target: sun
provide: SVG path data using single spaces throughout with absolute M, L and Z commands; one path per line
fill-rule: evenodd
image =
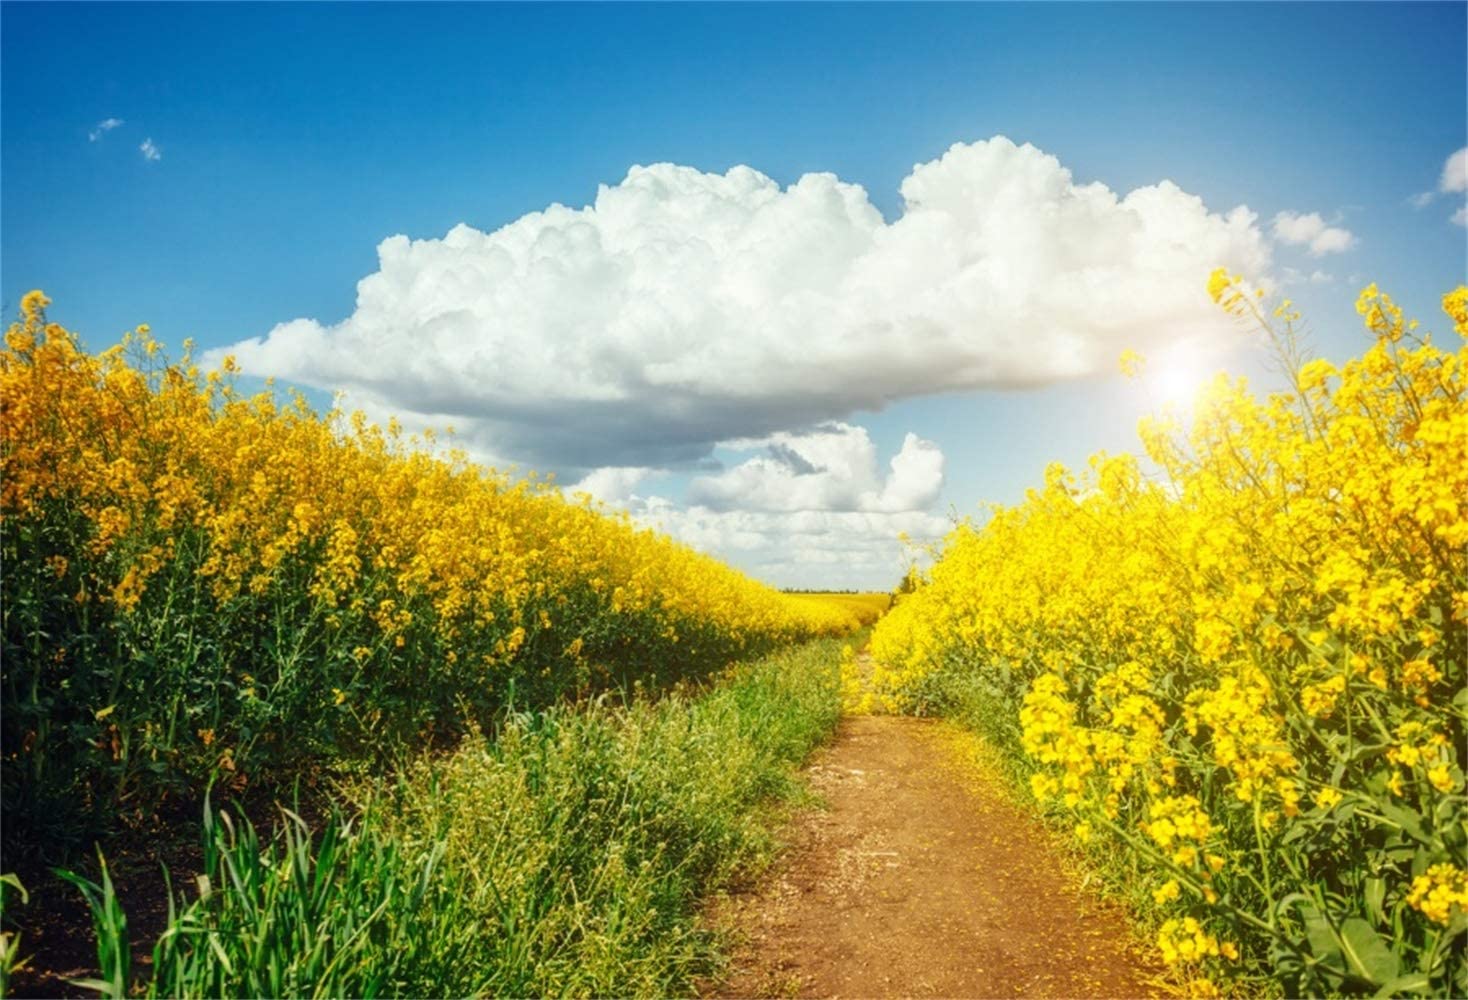
M 1204 359 L 1185 345 L 1174 345 L 1152 358 L 1146 368 L 1143 380 L 1150 395 L 1161 404 L 1182 407 L 1190 406 L 1209 377 Z

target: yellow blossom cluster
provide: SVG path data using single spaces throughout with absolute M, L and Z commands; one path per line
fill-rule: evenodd
M 1198 799 L 1191 795 L 1165 797 L 1154 800 L 1148 808 L 1149 819 L 1141 824 L 1150 838 L 1165 851 L 1170 852 L 1175 863 L 1182 865 L 1192 865 L 1198 857 L 1198 846 L 1205 843 L 1211 831 L 1210 815 L 1202 809 Z
M 1421 912 L 1429 919 L 1440 924 L 1448 924 L 1456 911 L 1460 914 L 1468 910 L 1468 872 L 1453 865 L 1444 863 L 1432 866 L 1427 872 L 1414 879 L 1407 900 L 1410 905 Z
M 1361 356 L 1339 365 L 1302 357 L 1291 303 L 1267 312 L 1256 292 L 1220 269 L 1207 284 L 1212 299 L 1269 334 L 1288 387 L 1260 398 L 1240 379 L 1219 375 L 1203 390 L 1190 414 L 1171 409 L 1141 421 L 1141 456 L 1097 454 L 1082 475 L 1053 464 L 1022 503 L 956 526 L 920 586 L 899 600 L 873 633 L 871 690 L 888 710 L 960 709 L 1030 762 L 1034 795 L 1092 841 L 1104 833 L 1158 871 L 1151 902 L 1175 917 L 1158 943 L 1179 961 L 1218 958 L 1211 935 L 1221 932 L 1262 956 L 1272 947 L 1315 956 L 1290 973 L 1296 992 L 1355 990 L 1369 974 L 1322 950 L 1342 936 L 1307 932 L 1304 919 L 1280 914 L 1291 891 L 1340 922 L 1342 898 L 1397 957 L 1375 971 L 1414 962 L 1443 989 L 1457 990 L 1432 927 L 1392 913 L 1446 914 L 1410 862 L 1468 867 L 1464 789 L 1468 672 L 1468 346 L 1468 289 L 1458 288 L 1442 300 L 1458 344 L 1440 347 L 1374 285 L 1363 290 L 1357 305 L 1371 339 Z
M 1238 957 L 1237 947 L 1229 942 L 1220 943 L 1216 937 L 1207 933 L 1198 920 L 1192 917 L 1167 920 L 1159 930 L 1157 937 L 1158 948 L 1167 964 L 1196 962 L 1209 957 L 1225 957 L 1231 959 Z

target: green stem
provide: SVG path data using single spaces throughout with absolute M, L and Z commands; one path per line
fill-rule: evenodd
M 1264 842 L 1260 808 L 1260 800 L 1257 793 L 1253 800 L 1253 824 L 1260 862 L 1265 893 L 1268 901 L 1268 928 L 1271 934 L 1275 934 L 1275 895 L 1269 869 L 1269 857 Z

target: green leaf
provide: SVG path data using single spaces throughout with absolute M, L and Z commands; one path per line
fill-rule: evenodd
M 112 989 L 112 984 L 102 980 L 93 978 L 82 978 L 80 979 L 71 979 L 67 980 L 68 984 L 94 991 L 104 996 L 109 995 Z
M 1422 973 L 1415 973 L 1396 978 L 1384 984 L 1374 996 L 1383 1000 L 1409 993 L 1427 990 L 1431 985 L 1430 977 Z
M 1380 852 L 1382 856 L 1394 863 L 1411 862 L 1420 850 L 1409 843 L 1401 843 Z
M 1379 809 L 1386 818 L 1414 839 L 1434 849 L 1438 846 L 1428 832 L 1423 828 L 1420 815 L 1412 811 L 1384 800 L 1377 803 Z
M 1383 907 L 1385 892 L 1385 880 L 1379 877 L 1369 877 L 1364 880 L 1363 894 L 1369 913 L 1378 925 L 1386 922 Z
M 1344 973 L 1345 967 L 1339 942 L 1329 923 L 1314 905 L 1308 903 L 1300 907 L 1311 952 L 1320 964 L 1339 973 Z
M 1344 952 L 1354 971 L 1361 977 L 1374 984 L 1388 983 L 1398 978 L 1400 966 L 1398 957 L 1367 922 L 1359 917 L 1347 918 L 1340 928 L 1340 937 Z
M 0 885 L 9 886 L 19 893 L 22 904 L 29 904 L 29 894 L 17 875 L 13 873 L 0 874 Z M 2 911 L 6 894 L 4 890 L 0 888 L 0 911 Z

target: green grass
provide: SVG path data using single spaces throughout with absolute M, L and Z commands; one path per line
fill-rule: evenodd
M 315 830 L 289 811 L 274 836 L 263 839 L 245 820 L 204 814 L 205 870 L 188 892 L 176 892 L 177 909 L 155 947 L 149 978 L 133 979 L 127 967 L 126 920 L 109 886 L 78 881 L 91 900 L 104 978 L 89 984 L 105 996 L 142 991 L 151 996 L 338 996 L 577 995 L 659 996 L 688 993 L 695 979 L 717 967 L 717 939 L 696 920 L 700 900 L 769 855 L 771 809 L 800 791 L 795 768 L 833 731 L 839 715 L 839 641 L 827 639 L 733 669 L 705 691 L 617 705 L 607 698 L 586 706 L 510 716 L 496 740 L 474 734 L 452 755 L 423 756 L 388 781 L 346 788 L 340 804 Z

